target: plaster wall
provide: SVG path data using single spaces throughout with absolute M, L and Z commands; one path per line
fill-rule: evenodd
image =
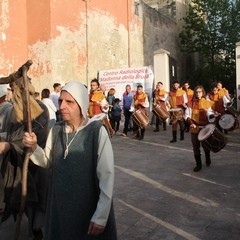
M 140 1 L 136 10 L 133 0 L 114 1 L 110 0 L 87 0 L 83 1 L 75 0 L 71 0 L 71 4 L 66 0 L 43 0 L 39 1 L 25 0 L 2 0 L 0 6 L 0 75 L 5 76 L 16 70 L 28 59 L 32 59 L 33 63 L 28 74 L 32 79 L 32 83 L 39 92 L 44 88 L 49 88 L 51 91 L 53 83 L 57 82 L 64 83 L 71 80 L 76 80 L 88 85 L 91 79 L 97 77 L 98 71 L 117 68 L 140 67 L 149 65 L 153 65 L 153 61 L 154 51 L 162 48 L 170 52 L 171 57 L 178 58 L 178 49 L 176 43 L 176 24 L 158 13 L 157 11 L 149 7 Z
M 141 30 L 139 32 L 140 20 L 134 17 L 134 0 L 128 0 L 122 1 L 100 0 L 82 1 L 72 0 L 70 5 L 68 0 L 57 1 L 51 0 L 34 1 L 26 0 L 2 0 L 0 8 L 1 13 L 0 24 L 0 75 L 7 75 L 16 70 L 28 59 L 33 59 L 33 64 L 29 72 L 29 76 L 33 79 L 33 84 L 38 92 L 45 87 L 52 89 L 53 82 L 59 82 L 63 83 L 74 79 L 86 83 L 92 78 L 97 77 L 97 70 L 115 68 L 125 68 L 132 65 L 138 65 L 142 66 L 142 47 L 138 50 L 141 45 Z M 132 45 L 133 53 L 138 56 L 130 58 L 131 54 L 130 51 Z M 131 37 L 135 40 L 131 43 Z M 129 28 L 131 32 L 129 36 Z

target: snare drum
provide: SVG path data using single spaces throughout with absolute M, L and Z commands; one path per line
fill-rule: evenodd
M 223 147 L 224 148 L 227 142 L 227 140 L 223 134 L 216 128 L 214 124 L 209 124 L 200 130 L 200 131 L 198 135 L 198 139 L 202 144 L 202 146 L 215 153 L 220 151 Z
M 148 117 L 140 110 L 140 109 L 136 111 L 132 114 L 132 118 L 135 123 L 142 129 L 146 128 L 147 126 L 148 124 L 149 126 L 150 121 Z
M 171 109 L 169 110 L 170 116 L 170 124 L 176 124 L 178 120 L 182 120 L 183 118 L 183 113 L 181 108 L 174 108 L 176 109 Z
M 237 128 L 237 122 L 235 118 L 230 114 L 225 114 L 221 116 L 219 120 L 219 124 L 221 128 L 226 130 L 231 131 Z
M 155 107 L 154 105 L 152 112 L 153 110 L 153 112 L 157 117 L 163 121 L 165 121 L 169 116 L 169 115 L 166 109 L 164 108 L 160 105 L 156 105 Z

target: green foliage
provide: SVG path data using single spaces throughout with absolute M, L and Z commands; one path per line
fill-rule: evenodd
M 198 53 L 199 57 L 199 63 L 193 68 L 186 68 L 187 74 L 190 80 L 194 77 L 194 81 L 200 82 L 204 85 L 208 85 L 208 83 L 217 80 L 223 81 L 224 85 L 228 87 L 232 90 L 235 88 L 236 75 L 235 64 L 235 44 L 240 41 L 240 0 L 192 0 L 192 3 L 189 7 L 187 15 L 184 19 L 185 23 L 183 30 L 179 35 L 181 50 L 190 55 Z

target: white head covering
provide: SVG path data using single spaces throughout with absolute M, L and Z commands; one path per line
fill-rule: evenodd
M 0 98 L 7 95 L 8 91 L 7 90 L 7 85 L 5 84 L 1 84 L 0 87 Z
M 81 83 L 76 81 L 70 81 L 72 82 L 68 82 L 65 86 L 62 87 L 62 91 L 67 91 L 76 101 L 80 107 L 82 112 L 83 117 L 86 119 L 87 113 L 88 112 L 89 100 L 87 88 Z

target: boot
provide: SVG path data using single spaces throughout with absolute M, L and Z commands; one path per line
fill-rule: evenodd
M 131 138 L 134 139 L 139 139 L 140 135 L 139 134 L 139 130 L 136 131 L 138 132 L 135 132 L 133 137 Z
M 206 166 L 209 167 L 211 165 L 210 152 L 209 152 L 205 153 Z
M 159 132 L 159 120 L 160 119 L 156 118 L 156 122 L 154 132 Z
M 184 131 L 181 130 L 180 133 L 180 140 L 184 140 Z
M 159 132 L 159 125 L 155 127 L 157 128 L 154 129 L 154 132 Z
M 169 142 L 172 143 L 177 142 L 177 131 L 172 131 L 172 133 L 173 139 Z
M 195 172 L 196 172 L 200 171 L 202 167 L 201 157 L 200 153 L 199 155 L 194 155 L 196 163 L 196 167 L 192 170 Z
M 137 139 L 142 140 L 144 139 L 145 129 L 141 129 L 141 134 L 139 138 Z
M 163 125 L 163 130 L 166 131 L 166 122 L 164 120 Z

